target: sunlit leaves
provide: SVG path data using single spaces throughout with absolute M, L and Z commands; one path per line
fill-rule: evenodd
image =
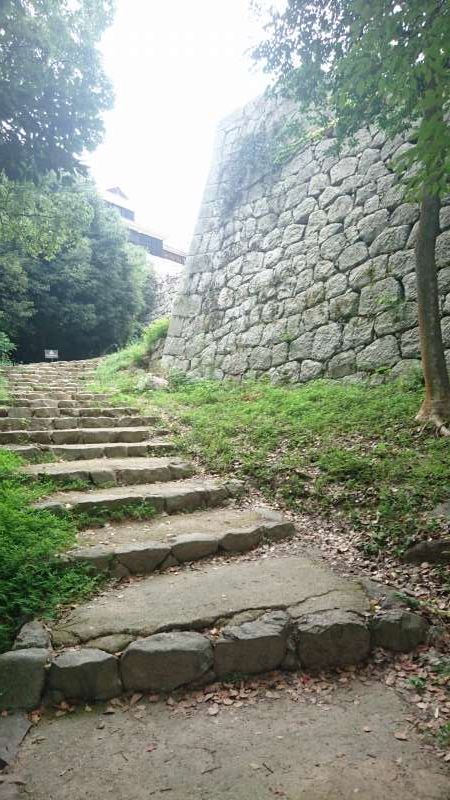
M 298 101 L 303 109 L 313 113 L 314 107 L 321 103 L 329 105 L 336 122 L 336 132 L 339 140 L 353 133 L 363 125 L 372 123 L 385 130 L 389 136 L 408 133 L 415 122 L 418 126 L 414 150 L 410 152 L 408 167 L 413 160 L 418 168 L 411 173 L 410 188 L 417 196 L 426 183 L 427 189 L 442 195 L 448 191 L 448 177 L 450 169 L 450 131 L 446 120 L 450 103 L 450 5 L 444 0 L 337 0 L 288 0 L 285 12 L 271 16 L 266 28 L 267 37 L 253 53 L 276 78 L 278 89 Z

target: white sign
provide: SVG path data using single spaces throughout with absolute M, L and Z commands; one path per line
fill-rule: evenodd
M 45 359 L 49 360 L 58 359 L 58 350 L 52 349 L 45 349 Z

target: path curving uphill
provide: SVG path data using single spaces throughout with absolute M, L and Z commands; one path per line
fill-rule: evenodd
M 257 673 L 281 667 L 315 670 L 359 663 L 378 645 L 404 652 L 425 641 L 426 626 L 421 617 L 395 605 L 375 615 L 362 583 L 341 578 L 315 559 L 297 556 L 244 560 L 231 558 L 255 548 L 264 541 L 278 541 L 295 533 L 293 524 L 269 509 L 241 507 L 235 501 L 245 490 L 239 481 L 196 477 L 193 465 L 176 455 L 167 425 L 156 416 L 141 415 L 133 407 L 116 407 L 108 393 L 96 394 L 85 389 L 96 362 L 84 361 L 20 366 L 8 370 L 11 404 L 0 412 L 0 445 L 35 461 L 23 470 L 30 478 L 52 477 L 62 488 L 35 505 L 61 515 L 68 509 L 84 517 L 77 548 L 63 555 L 65 559 L 80 561 L 112 578 L 112 587 L 65 614 L 52 625 L 51 635 L 34 623 L 24 627 L 12 651 L 0 656 L 1 708 L 36 707 L 44 700 L 102 700 L 135 690 L 168 691 L 183 685 L 236 673 Z M 202 560 L 194 571 L 180 566 Z M 122 521 L 97 526 L 111 517 Z M 117 580 L 123 581 L 118 594 Z

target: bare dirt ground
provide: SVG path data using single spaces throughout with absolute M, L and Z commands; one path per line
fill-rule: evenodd
M 424 745 L 414 732 L 408 707 L 393 689 L 375 679 L 342 673 L 331 690 L 327 682 L 320 693 L 277 689 L 277 675 L 266 681 L 263 694 L 250 688 L 261 684 L 236 684 L 232 691 L 245 699 L 232 701 L 232 706 L 219 705 L 202 690 L 186 695 L 184 700 L 134 697 L 105 709 L 62 711 L 45 716 L 25 740 L 15 773 L 22 782 L 20 795 L 38 800 L 85 800 L 89 798 L 113 798 L 117 800 L 147 800 L 153 798 L 176 800 L 259 800 L 282 797 L 291 800 L 411 800 L 450 800 L 450 779 L 445 763 Z M 299 678 L 291 676 L 292 688 Z

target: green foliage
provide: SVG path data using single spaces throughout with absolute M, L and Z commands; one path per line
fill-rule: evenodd
M 97 370 L 97 379 L 101 386 L 107 384 L 114 374 L 132 367 L 137 367 L 141 366 L 152 352 L 155 346 L 161 339 L 166 337 L 169 326 L 169 319 L 162 319 L 156 320 L 143 329 L 140 337 L 130 342 L 126 347 L 119 351 L 106 357 L 99 366 Z M 128 376 L 124 376 L 126 381 Z
M 371 555 L 387 548 L 398 554 L 416 539 L 436 531 L 438 523 L 430 522 L 427 513 L 450 494 L 450 452 L 446 440 L 433 438 L 410 422 L 423 389 L 415 383 L 399 382 L 375 386 L 318 381 L 302 386 L 275 387 L 262 382 L 245 382 L 239 385 L 231 382 L 198 381 L 179 385 L 170 392 L 152 392 L 151 402 L 174 413 L 183 426 L 182 443 L 187 453 L 201 458 L 210 470 L 232 474 L 250 481 L 267 496 L 303 513 L 329 516 L 357 529 L 361 548 Z
M 112 20 L 113 0 L 1 0 L 0 73 L 0 164 L 6 175 L 12 179 L 36 178 L 51 169 L 71 171 L 81 166 L 79 160 L 84 150 L 93 150 L 100 143 L 104 128 L 101 114 L 111 106 L 112 98 L 111 88 L 102 68 L 98 44 L 103 32 Z
M 0 174 L 0 254 L 11 253 L 18 254 L 22 257 L 51 259 L 63 249 L 68 247 L 82 235 L 92 221 L 93 213 L 86 194 L 89 185 L 81 181 L 77 183 L 67 176 L 59 177 L 54 173 L 50 173 L 34 182 L 16 182 L 7 178 L 4 172 Z
M 11 355 L 17 347 L 14 344 L 4 332 L 0 330 L 0 364 L 8 362 Z
M 448 748 L 450 745 L 450 721 L 440 726 L 437 735 L 437 740 L 439 745 L 443 748 Z
M 90 512 L 82 512 L 78 513 L 74 511 L 67 514 L 67 519 L 71 519 L 79 530 L 89 527 L 102 527 L 107 521 L 120 522 L 126 520 L 148 520 L 153 518 L 156 513 L 154 506 L 149 501 L 140 501 L 135 503 L 131 502 L 124 504 L 117 508 L 105 508 Z
M 89 573 L 85 566 L 65 564 L 57 555 L 75 544 L 76 527 L 69 519 L 57 517 L 48 511 L 33 509 L 29 504 L 45 490 L 43 486 L 30 484 L 19 472 L 21 460 L 9 451 L 0 451 L 0 651 L 7 650 L 17 630 L 26 621 L 37 615 L 51 615 L 62 605 L 88 595 L 99 585 L 99 578 Z
M 410 679 L 409 678 L 409 683 L 418 693 L 422 694 L 425 690 L 427 685 L 426 680 L 426 679 L 418 677 L 414 677 Z
M 446 121 L 450 99 L 448 56 L 450 49 L 450 5 L 444 0 L 362 0 L 332 0 L 322 3 L 312 3 L 308 0 L 289 0 L 281 12 L 270 10 L 266 38 L 254 51 L 255 59 L 264 63 L 266 70 L 276 76 L 278 90 L 298 101 L 303 115 L 321 125 L 333 123 L 339 141 L 354 134 L 365 124 L 374 124 L 391 136 L 408 133 L 412 144 L 399 166 L 408 169 L 410 186 L 418 196 L 425 186 L 429 193 L 444 196 L 448 190 L 448 178 L 450 170 L 450 130 Z
M 27 253 L 27 241 L 20 242 L 21 231 L 16 239 L 0 241 L 0 273 L 3 291 L 0 300 L 0 323 L 3 329 L 17 344 L 17 358 L 26 360 L 42 358 L 44 347 L 57 347 L 65 359 L 101 354 L 109 349 L 122 346 L 133 333 L 151 303 L 154 290 L 154 278 L 144 251 L 128 243 L 126 230 L 116 212 L 105 206 L 89 182 L 80 180 L 67 186 L 57 181 L 52 194 L 50 181 L 42 185 L 49 198 L 57 198 L 60 185 L 61 195 L 57 202 L 59 211 L 49 218 L 49 231 L 59 231 L 53 242 L 44 238 L 46 257 Z M 59 227 L 59 213 L 64 220 Z

